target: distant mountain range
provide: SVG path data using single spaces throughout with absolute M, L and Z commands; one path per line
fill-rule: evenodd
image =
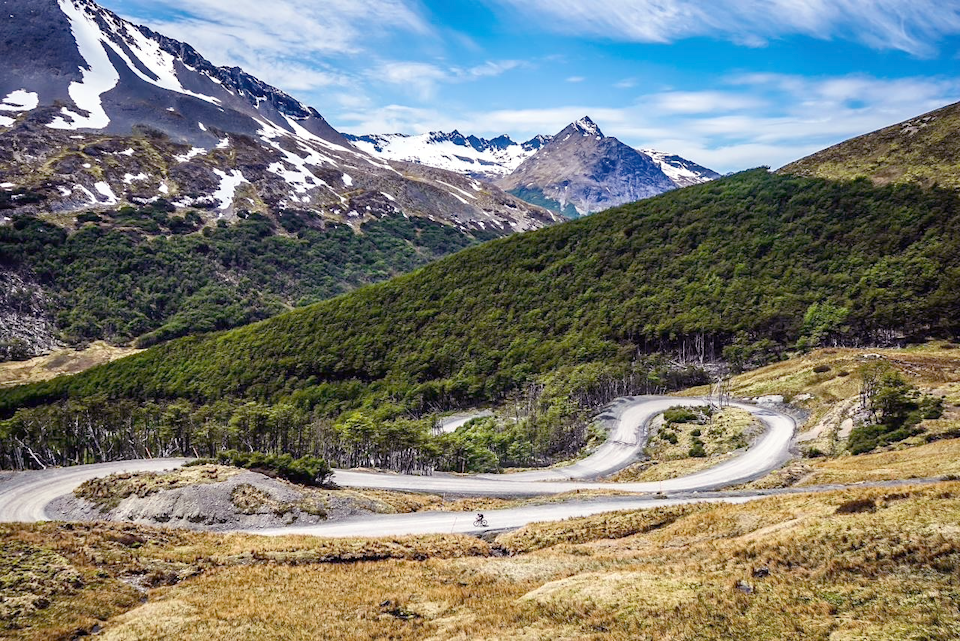
M 536 153 L 524 161 L 510 174 L 496 182 L 498 186 L 529 201 L 559 212 L 568 217 L 576 217 L 657 195 L 674 189 L 715 179 L 720 175 L 684 159 L 659 152 L 641 152 L 612 137 L 605 136 L 597 125 L 587 116 L 563 129 Z
M 540 227 L 553 221 L 550 215 L 496 189 L 452 172 L 425 171 L 420 164 L 391 164 L 356 149 L 315 110 L 239 69 L 213 66 L 190 46 L 131 23 L 87 0 L 0 0 L 4 18 L 0 26 L 0 59 L 5 67 L 0 77 L 0 181 L 7 191 L 22 189 L 19 199 L 8 198 L 9 210 L 67 213 L 163 198 L 181 209 L 199 209 L 209 218 L 233 220 L 242 210 L 276 215 L 287 209 L 306 209 L 325 219 L 353 222 L 400 214 L 430 216 L 466 230 L 501 229 L 503 234 Z
M 388 160 L 408 161 L 448 170 L 482 179 L 492 180 L 509 174 L 550 140 L 550 136 L 537 136 L 523 143 L 514 142 L 507 134 L 491 139 L 479 138 L 473 135 L 465 136 L 455 129 L 452 133 L 434 132 L 419 135 L 387 134 L 356 136 L 345 134 L 346 138 L 361 150 Z
M 717 178 L 719 174 L 678 156 L 654 150 L 636 150 L 611 137 L 604 136 L 597 125 L 588 117 L 584 117 L 554 136 L 540 135 L 524 143 L 516 143 L 507 134 L 491 139 L 466 136 L 457 131 L 451 133 L 435 132 L 414 136 L 399 134 L 346 136 L 355 146 L 383 159 L 408 161 L 449 170 L 489 181 L 530 202 L 569 217 L 575 217 Z

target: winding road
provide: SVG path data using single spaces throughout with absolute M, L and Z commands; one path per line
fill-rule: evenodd
M 753 413 L 767 428 L 750 448 L 724 463 L 695 474 L 654 483 L 601 483 L 594 480 L 631 464 L 646 443 L 650 421 L 669 407 L 707 405 L 709 399 L 642 396 L 617 399 L 600 417 L 612 429 L 608 441 L 583 460 L 566 467 L 510 474 L 466 476 L 447 474 L 424 476 L 337 470 L 333 479 L 340 486 L 426 492 L 458 496 L 528 497 L 586 490 L 616 490 L 642 496 L 562 501 L 488 512 L 488 519 L 495 528 L 513 528 L 535 521 L 556 520 L 620 509 L 632 509 L 697 501 L 743 502 L 765 495 L 701 495 L 697 493 L 752 480 L 778 467 L 790 457 L 789 450 L 796 425 L 792 418 L 767 408 L 739 403 L 732 404 Z M 15 473 L 0 479 L 0 522 L 46 520 L 45 508 L 53 499 L 69 493 L 86 480 L 119 472 L 154 471 L 178 467 L 187 460 L 170 458 L 116 462 Z M 378 536 L 443 532 L 474 532 L 471 514 L 447 512 L 422 512 L 396 515 L 369 515 L 320 525 L 260 530 L 256 533 L 274 535 L 298 533 L 325 536 Z M 663 497 L 660 493 L 686 493 L 681 497 Z

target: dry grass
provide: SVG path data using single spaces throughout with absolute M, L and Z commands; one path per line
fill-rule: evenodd
M 0 363 L 0 387 L 12 386 L 47 380 L 60 375 L 75 374 L 90 368 L 140 351 L 130 347 L 116 347 L 98 340 L 82 351 L 71 349 L 57 350 L 48 355 L 36 357 L 25 361 L 13 361 Z
M 706 424 L 684 423 L 673 424 L 666 428 L 670 433 L 675 435 L 677 442 L 673 443 L 661 437 L 666 426 L 659 426 L 644 451 L 648 459 L 630 466 L 609 478 L 610 482 L 636 482 L 659 481 L 695 473 L 717 465 L 732 457 L 732 453 L 747 446 L 761 430 L 761 424 L 747 411 L 737 408 L 727 408 L 711 417 Z M 689 453 L 697 431 L 707 457 L 692 457 Z
M 525 528 L 500 540 L 532 552 L 501 558 L 479 556 L 301 566 L 283 561 L 245 565 L 219 566 L 181 584 L 152 591 L 148 603 L 109 622 L 103 636 L 108 639 L 345 639 L 957 639 L 960 627 L 960 483 L 890 490 L 862 489 L 825 494 L 775 497 L 742 505 L 714 505 L 664 509 L 630 515 L 603 515 Z M 292 539 L 274 544 L 295 549 L 311 541 Z
M 926 444 L 928 436 L 960 435 L 960 350 L 950 343 L 935 342 L 903 349 L 865 349 L 837 348 L 821 349 L 733 377 L 730 390 L 735 396 L 748 398 L 769 395 L 780 395 L 793 405 L 810 413 L 799 435 L 802 450 L 816 449 L 828 455 L 836 455 L 844 452 L 848 435 L 853 426 L 852 417 L 857 408 L 860 383 L 857 370 L 864 365 L 882 360 L 901 372 L 907 381 L 925 393 L 945 397 L 946 411 L 942 420 L 922 422 L 923 434 L 890 448 Z M 701 387 L 684 391 L 684 395 L 709 395 L 709 388 Z
M 457 535 L 442 535 L 380 539 L 324 539 L 302 536 L 276 538 L 250 535 L 216 535 L 189 531 L 103 523 L 89 524 L 0 525 L 0 639 L 73 639 L 82 631 L 89 634 L 108 619 L 140 604 L 143 591 L 176 584 L 188 578 L 236 566 L 250 572 L 255 567 L 281 565 L 289 569 L 304 566 L 395 560 L 421 561 L 432 558 L 447 559 L 490 554 L 490 546 L 478 539 Z
M 74 491 L 75 496 L 89 501 L 95 504 L 102 510 L 109 510 L 118 506 L 120 502 L 130 496 L 145 497 L 162 491 L 194 485 L 218 483 L 238 474 L 243 470 L 237 468 L 214 465 L 203 465 L 179 468 L 170 472 L 153 472 L 121 473 L 87 480 Z

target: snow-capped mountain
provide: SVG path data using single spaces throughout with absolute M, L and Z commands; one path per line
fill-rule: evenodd
M 679 156 L 655 150 L 636 150 L 602 134 L 599 127 L 586 116 L 555 136 L 539 135 L 523 143 L 516 143 L 507 134 L 491 139 L 465 136 L 456 130 L 450 133 L 439 132 L 417 135 L 394 134 L 344 135 L 358 148 L 386 160 L 410 162 L 443 169 L 490 181 L 531 202 L 571 217 L 658 194 L 670 189 L 697 184 L 718 178 L 719 174 Z M 613 177 L 605 177 L 603 187 L 596 194 L 571 196 L 569 185 L 550 197 L 538 186 L 539 182 L 554 180 L 542 172 L 553 171 L 557 180 L 591 180 L 598 168 L 572 162 L 558 148 L 571 149 L 571 144 L 560 145 L 573 136 L 596 139 L 595 149 L 588 152 L 595 164 L 603 156 L 620 167 Z M 554 151 L 548 153 L 553 160 L 541 158 L 531 165 L 523 165 L 539 157 L 552 143 Z M 526 167 L 519 176 L 511 177 L 522 165 Z M 576 147 L 583 148 L 586 144 L 582 139 Z M 640 173 L 630 174 L 630 167 Z M 529 177 L 530 172 L 536 174 L 536 179 Z
M 277 213 L 289 207 L 314 212 L 320 217 L 351 221 L 398 214 L 430 216 L 465 229 L 492 229 L 507 233 L 552 223 L 550 214 L 466 176 L 410 164 L 395 165 L 356 149 L 315 110 L 237 68 L 215 67 L 190 46 L 127 22 L 89 0 L 0 0 L 0 61 L 0 185 L 20 198 L 8 198 L 15 210 L 69 212 L 165 198 L 180 208 L 196 208 L 210 212 L 210 217 L 230 219 L 242 210 Z
M 500 187 L 531 202 L 571 217 L 581 216 L 614 206 L 657 195 L 681 186 L 674 178 L 699 182 L 710 178 L 706 173 L 696 174 L 693 167 L 710 172 L 678 157 L 640 152 L 612 137 L 607 137 L 589 117 L 584 117 L 563 129 L 535 154 L 520 164 L 516 170 L 496 183 Z
M 549 141 L 549 137 L 539 136 L 523 143 L 516 143 L 507 134 L 491 139 L 463 135 L 455 129 L 452 133 L 434 132 L 418 135 L 390 134 L 379 134 L 356 136 L 345 134 L 346 138 L 353 143 L 355 147 L 384 159 L 414 162 L 484 179 L 494 179 L 507 175 Z
M 702 183 L 722 177 L 719 173 L 678 156 L 651 149 L 638 150 L 652 159 L 664 173 L 678 188 Z

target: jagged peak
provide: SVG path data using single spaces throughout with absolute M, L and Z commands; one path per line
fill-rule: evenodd
M 590 117 L 586 115 L 575 122 L 571 125 L 576 129 L 582 132 L 584 136 L 594 135 L 596 136 L 603 137 L 603 135 L 599 128 Z

